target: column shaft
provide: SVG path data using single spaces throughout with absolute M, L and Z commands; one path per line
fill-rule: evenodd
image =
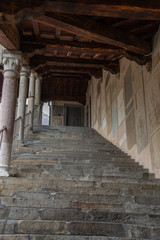
M 25 117 L 26 101 L 27 96 L 28 80 L 28 76 L 30 72 L 30 70 L 28 66 L 23 66 L 25 67 L 22 67 L 20 74 L 20 78 L 19 91 L 18 108 L 18 115 L 16 116 L 21 117 L 21 122 L 19 130 L 19 140 L 22 141 L 24 140 L 24 131 Z
M 36 118 L 34 123 L 36 124 L 34 125 L 39 125 L 40 123 L 40 104 L 41 90 L 41 82 L 42 80 L 39 76 L 37 79 L 36 77 L 35 90 L 35 105 L 37 106 L 36 111 Z
M 13 135 L 14 125 L 15 115 L 15 111 L 17 95 L 17 90 L 18 82 L 17 78 L 19 74 L 20 65 L 21 61 L 21 56 L 19 51 L 16 55 L 8 52 L 5 52 L 3 55 L 4 74 L 4 78 L 2 94 L 1 108 L 0 123 L 0 129 L 4 127 L 4 125 L 7 129 L 7 130 L 3 132 L 3 136 L 1 145 L 0 154 L 0 176 L 8 176 L 8 170 L 10 162 L 11 156 L 12 147 Z
M 31 112 L 30 124 L 30 128 L 31 130 L 33 129 L 33 125 L 34 111 L 34 106 L 35 90 L 35 83 L 36 73 L 32 71 L 30 76 L 29 89 L 29 94 L 28 107 L 28 111 Z

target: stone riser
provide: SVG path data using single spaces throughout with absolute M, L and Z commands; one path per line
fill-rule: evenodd
M 111 237 L 93 236 L 84 236 L 80 235 L 78 236 L 60 235 L 49 235 L 45 236 L 41 235 L 18 235 L 14 234 L 16 235 L 0 235 L 0 240 L 139 240 L 139 238 L 127 238 Z M 144 239 L 142 240 L 153 240 L 148 238 L 147 239 L 142 238 Z
M 84 235 L 95 236 L 120 237 L 129 237 L 146 238 L 159 239 L 160 233 L 160 228 L 156 227 L 149 227 L 137 225 L 127 224 L 110 223 L 84 222 L 86 223 L 80 222 L 75 222 L 53 221 L 40 221 L 26 220 L 23 220 L 15 222 L 12 221 L 2 222 L 0 228 L 0 232 L 3 230 L 4 233 L 7 234 L 19 233 L 24 234 L 30 233 L 30 234 L 34 233 L 35 234 L 42 234 L 43 232 L 43 235 L 49 234 L 53 235 L 57 234 L 64 235 L 64 234 L 71 235 Z
M 68 222 L 69 221 L 101 222 L 113 222 L 125 224 L 125 223 L 130 224 L 135 224 L 139 223 L 140 225 L 144 222 L 149 226 L 154 226 L 159 227 L 159 219 L 160 215 L 156 214 L 148 215 L 150 214 L 130 213 L 116 212 L 92 210 L 86 211 L 78 209 L 66 209 L 40 208 L 42 209 L 36 208 L 29 208 L 25 207 L 21 208 L 17 207 L 10 207 L 6 209 L 0 209 L 0 219 L 6 218 L 6 219 L 15 221 L 16 220 L 51 220 L 64 221 Z

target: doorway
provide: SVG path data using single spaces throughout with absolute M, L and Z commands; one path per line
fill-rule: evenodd
M 65 105 L 65 125 L 68 126 L 83 126 L 83 114 L 82 107 L 80 106 L 69 105 Z

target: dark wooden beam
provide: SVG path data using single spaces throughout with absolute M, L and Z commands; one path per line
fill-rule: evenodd
M 102 72 L 102 69 L 101 68 L 97 69 L 85 67 L 69 67 L 63 66 L 65 67 L 59 66 L 55 68 L 50 67 L 46 65 L 45 66 L 39 65 L 38 68 L 34 69 L 38 72 L 39 75 L 44 74 L 50 72 L 58 73 L 62 73 L 64 72 L 70 74 L 88 74 L 96 76 L 98 76 L 96 75 L 100 73 L 98 72 Z
M 46 73 L 48 74 L 41 75 L 43 79 L 53 79 L 53 81 L 58 79 L 62 79 L 65 80 L 63 79 L 69 80 L 67 79 L 78 80 L 85 80 L 87 81 L 91 79 L 91 78 L 90 76 L 80 75 L 69 75 L 65 74 L 67 75 L 60 74 L 56 74 L 51 72 L 52 73 Z
M 35 36 L 38 37 L 40 34 L 39 24 L 33 20 L 32 19 L 32 24 Z
M 12 24 L 2 23 L 4 24 L 0 24 L 0 44 L 2 45 L 9 50 L 18 50 L 20 46 L 20 41 L 19 32 L 17 28 L 14 24 Z
M 116 0 L 108 1 L 110 0 L 102 1 L 87 1 L 89 0 L 81 1 L 76 1 L 70 2 L 63 0 L 61 1 L 46 1 L 46 3 L 45 10 L 49 12 L 60 13 L 74 14 L 83 15 L 88 15 L 105 17 L 126 18 L 134 19 L 149 20 L 160 20 L 160 4 L 159 0 L 152 0 L 142 1 L 136 0 L 132 1 L 128 0 Z
M 82 79 L 80 78 L 85 79 L 90 79 L 90 75 L 86 73 L 87 74 L 82 73 L 78 73 L 74 72 L 73 73 L 65 72 L 60 72 L 48 71 L 46 74 L 46 72 L 41 74 L 42 77 L 50 76 L 55 77 L 62 77 L 71 78 L 69 77 L 73 78 L 77 78 Z
M 14 21 L 20 21 L 26 17 L 32 17 L 34 13 L 39 14 L 44 11 L 59 13 L 64 13 L 71 14 L 86 15 L 106 17 L 125 18 L 149 20 L 160 20 L 160 4 L 159 0 L 146 0 L 148 1 L 140 0 L 142 1 L 136 0 L 132 1 L 128 0 L 111 0 L 113 1 L 107 0 L 78 0 L 70 1 L 66 0 L 48 1 L 37 0 L 31 1 L 27 1 L 27 5 L 25 0 L 22 1 L 12 0 L 12 5 L 10 0 L 6 0 L 1 2 L 1 12 L 5 12 L 4 13 L 9 16 L 3 16 L 2 19 L 7 19 Z M 11 17 L 10 15 L 14 15 Z
M 81 18 L 78 18 L 72 15 L 64 15 L 52 14 L 52 17 L 46 15 L 37 17 L 35 19 L 38 23 L 43 24 L 47 26 L 55 28 L 55 27 L 60 29 L 80 36 L 91 40 L 120 47 L 132 52 L 139 54 L 149 54 L 151 51 L 151 46 L 146 42 L 137 38 L 133 35 L 128 34 L 127 32 L 121 31 L 120 30 L 109 27 L 92 19 L 81 16 Z
M 90 59 L 72 58 L 63 57 L 47 56 L 35 55 L 34 57 L 30 59 L 30 64 L 35 66 L 37 64 L 41 64 L 47 62 L 53 63 L 53 65 L 61 66 L 62 65 L 67 65 L 72 64 L 72 66 L 74 66 L 78 64 L 86 66 L 93 67 L 112 66 L 110 67 L 119 65 L 117 61 L 113 61 L 100 60 Z
M 97 53 L 104 54 L 113 54 L 111 53 L 117 54 L 124 55 L 126 54 L 126 50 L 106 44 L 94 42 L 87 42 L 69 41 L 65 41 L 57 39 L 53 39 L 39 38 L 27 36 L 21 36 L 21 47 L 22 51 L 29 53 L 37 48 L 44 48 L 44 46 L 47 46 L 47 48 L 53 48 L 57 50 L 69 51 L 73 52 L 85 53 L 87 54 L 88 53 L 99 54 Z
M 58 101 L 75 101 L 79 102 L 83 104 L 85 104 L 86 100 L 86 96 L 73 96 L 61 95 L 47 94 L 43 93 L 41 98 L 43 99 L 41 100 L 45 102 L 46 101 L 60 100 Z

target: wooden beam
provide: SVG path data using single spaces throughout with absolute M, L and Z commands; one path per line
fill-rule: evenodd
M 10 24 L 5 23 L 1 24 L 0 25 L 0 44 L 4 46 L 3 47 L 7 48 L 9 50 L 19 50 L 20 45 L 20 41 L 19 32 L 17 28 L 14 24 Z
M 48 1 L 43 1 L 39 0 L 35 1 L 27 1 L 27 9 L 26 6 L 25 1 L 18 1 L 12 0 L 12 6 L 10 7 L 6 4 L 10 5 L 10 0 L 6 0 L 8 1 L 1 2 L 1 12 L 3 12 L 7 15 L 8 14 L 8 19 L 12 20 L 16 20 L 18 22 L 26 17 L 32 17 L 34 13 L 40 13 L 44 11 L 58 13 L 76 14 L 81 15 L 86 15 L 106 17 L 125 18 L 149 20 L 160 20 L 160 4 L 159 0 L 152 0 L 142 1 L 136 0 L 132 1 L 128 0 L 111 0 L 113 1 L 107 0 L 78 0 L 70 1 L 66 0 Z M 14 18 L 10 15 L 15 14 Z M 7 18 L 7 16 L 5 16 L 5 21 Z
M 57 38 L 59 38 L 61 34 L 61 29 L 57 29 L 56 27 L 56 31 L 55 36 Z
M 43 74 L 42 72 L 41 76 L 45 77 L 49 75 L 50 76 L 55 77 L 70 78 L 86 79 L 90 79 L 90 75 L 86 73 L 87 74 L 79 73 L 74 72 L 76 73 L 58 72 L 50 71 L 48 72 Z
M 40 34 L 39 24 L 33 20 L 32 19 L 32 24 L 35 36 L 38 37 Z
M 30 63 L 31 65 L 37 63 L 43 63 L 47 62 L 60 63 L 67 63 L 87 65 L 92 65 L 94 67 L 99 67 L 107 65 L 112 66 L 114 66 L 118 64 L 117 61 L 112 61 L 114 62 L 103 60 L 89 59 L 73 58 L 62 57 L 48 56 L 36 55 L 30 59 Z
M 48 94 L 44 94 L 46 93 L 42 94 L 42 99 L 44 102 L 47 101 L 52 101 L 56 100 L 63 101 L 74 101 L 79 102 L 83 104 L 87 103 L 86 102 L 86 96 L 70 96 L 62 95 Z
M 81 18 L 78 18 L 74 16 L 52 14 L 54 15 L 51 17 L 45 16 L 36 17 L 35 19 L 37 22 L 53 28 L 58 27 L 58 28 L 71 33 L 74 34 L 78 35 L 91 40 L 120 47 L 132 52 L 139 54 L 148 54 L 151 52 L 151 48 L 148 43 L 137 38 L 133 35 L 127 34 L 126 32 L 118 30 L 119 29 L 109 28 L 109 27 L 98 22 L 92 19 L 81 16 Z
M 65 67 L 61 66 L 57 66 L 56 68 L 52 68 L 51 66 L 44 65 L 46 66 L 39 65 L 36 69 L 35 67 L 36 70 L 39 74 L 43 74 L 49 72 L 60 73 L 64 73 L 62 72 L 73 74 L 71 73 L 80 74 L 89 74 L 94 73 L 98 71 L 98 69 L 96 70 L 92 68 L 84 67 L 79 67 L 63 66 Z
M 65 41 L 57 39 L 50 39 L 40 38 L 25 36 L 21 36 L 21 47 L 22 51 L 26 52 L 30 52 L 35 50 L 37 48 L 42 48 L 45 46 L 47 46 L 49 48 L 53 48 L 59 50 L 76 52 L 83 53 L 93 53 L 98 54 L 96 53 L 105 54 L 113 54 L 111 53 L 117 54 L 124 55 L 128 52 L 127 51 L 121 48 L 116 47 L 106 44 L 94 42 L 83 42 L 69 41 Z
M 136 0 L 132 1 L 128 0 L 117 0 L 111 1 L 107 0 L 103 1 L 95 0 L 97 1 L 91 1 L 86 0 L 82 1 L 78 1 L 70 2 L 62 0 L 63 1 L 46 1 L 46 5 L 45 10 L 49 12 L 60 13 L 75 14 L 82 15 L 101 16 L 105 17 L 126 18 L 136 19 L 147 20 L 160 20 L 160 4 L 159 0 L 152 0 L 142 1 Z

